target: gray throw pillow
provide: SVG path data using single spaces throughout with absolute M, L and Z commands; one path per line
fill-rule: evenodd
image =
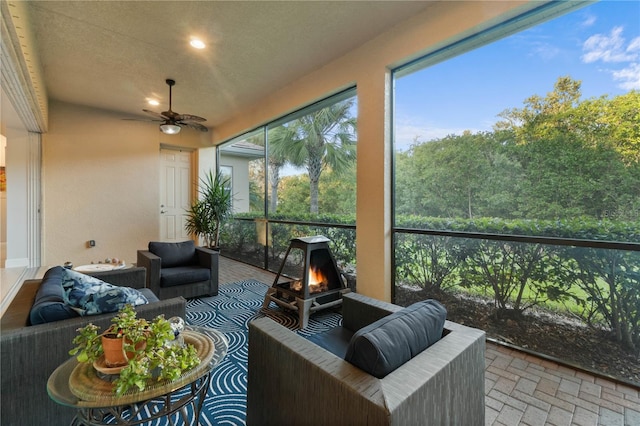
M 442 336 L 446 314 L 446 309 L 437 301 L 431 299 L 417 303 L 385 317 L 357 331 L 353 336 L 347 349 L 345 360 L 378 378 L 382 378 L 414 357 L 439 340 Z

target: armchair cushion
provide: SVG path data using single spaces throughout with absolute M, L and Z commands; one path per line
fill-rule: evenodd
M 175 243 L 161 242 L 149 242 L 149 251 L 162 259 L 162 263 L 161 268 L 170 268 L 180 266 L 194 265 L 198 263 L 195 244 L 193 240 L 187 240 L 187 241 Z
M 446 309 L 437 301 L 431 299 L 416 303 L 406 308 L 378 320 L 356 332 L 351 339 L 344 359 L 377 378 L 382 378 L 414 357 L 439 340 L 442 336 L 446 315 Z
M 337 326 L 327 331 L 311 335 L 306 338 L 310 341 L 330 352 L 342 359 L 345 359 L 349 344 L 354 334 L 352 331 L 343 326 Z
M 181 266 L 179 267 L 163 268 L 161 272 L 160 281 L 160 287 L 169 287 L 209 280 L 211 277 L 211 272 L 209 268 L 192 266 Z

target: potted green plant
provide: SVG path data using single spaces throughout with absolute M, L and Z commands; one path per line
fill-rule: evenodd
M 226 178 L 220 173 L 215 174 L 210 170 L 204 177 L 200 179 L 199 197 L 191 206 L 188 212 L 185 227 L 187 232 L 203 238 L 208 248 L 218 248 L 221 227 L 223 223 L 232 213 L 232 194 L 228 187 L 228 178 Z
M 120 345 L 114 352 L 121 358 L 111 359 L 104 364 L 110 367 L 122 367 L 116 380 L 114 390 L 117 395 L 121 395 L 134 386 L 143 391 L 151 378 L 175 380 L 185 371 L 196 366 L 201 362 L 193 345 L 181 345 L 171 344 L 175 336 L 170 322 L 161 315 L 150 322 L 143 318 L 137 318 L 134 308 L 130 305 L 125 305 L 112 320 L 112 325 L 100 334 L 98 327 L 91 323 L 79 329 L 73 341 L 75 347 L 69 351 L 69 355 L 75 355 L 79 362 L 96 362 L 108 355 L 108 348 L 112 342 Z

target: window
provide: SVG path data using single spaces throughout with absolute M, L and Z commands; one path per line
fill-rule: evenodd
M 284 118 L 267 126 L 268 150 L 267 160 L 268 166 L 268 210 L 270 217 L 293 219 L 303 217 L 316 221 L 324 221 L 324 215 L 347 215 L 355 213 L 355 177 L 357 128 L 356 115 L 356 101 L 354 90 L 349 90 Z M 352 222 L 352 220 L 337 218 L 341 222 Z
M 432 297 L 446 301 L 450 319 L 487 330 L 488 336 L 542 353 L 640 383 L 639 373 L 611 366 L 606 355 L 614 354 L 620 365 L 635 365 L 633 354 L 640 350 L 640 138 L 637 122 L 640 102 L 640 30 L 638 2 L 605 2 L 595 4 L 462 54 L 464 47 L 478 44 L 473 38 L 394 72 L 394 223 L 395 301 L 404 305 L 420 298 Z M 509 28 L 497 28 L 482 35 L 483 40 L 496 39 Z
M 230 193 L 233 194 L 233 167 L 231 166 L 222 166 L 221 164 L 220 168 L 220 172 L 222 180 L 224 183 L 224 190 Z
M 356 150 L 357 130 L 355 89 L 350 89 L 312 105 L 222 145 L 219 150 L 220 165 L 233 167 L 235 193 L 244 193 L 248 201 L 241 210 L 237 208 L 234 220 L 222 237 L 226 253 L 240 260 L 275 271 L 277 270 L 291 238 L 320 234 L 330 238 L 334 255 L 343 268 L 352 269 L 355 264 L 355 224 Z M 246 175 L 246 184 L 241 178 Z

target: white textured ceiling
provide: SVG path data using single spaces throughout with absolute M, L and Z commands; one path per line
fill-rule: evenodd
M 207 118 L 206 126 L 211 127 L 223 122 L 240 109 L 355 48 L 429 6 L 428 1 L 177 1 L 29 1 L 29 13 L 43 70 L 45 85 L 50 99 L 121 112 L 126 115 L 144 116 L 142 108 L 164 111 L 168 105 L 167 77 L 177 81 L 173 91 L 173 110 L 185 114 L 193 114 Z M 187 46 L 191 35 L 205 39 L 209 47 L 199 52 Z M 157 108 L 145 104 L 147 97 L 156 97 L 162 103 Z

